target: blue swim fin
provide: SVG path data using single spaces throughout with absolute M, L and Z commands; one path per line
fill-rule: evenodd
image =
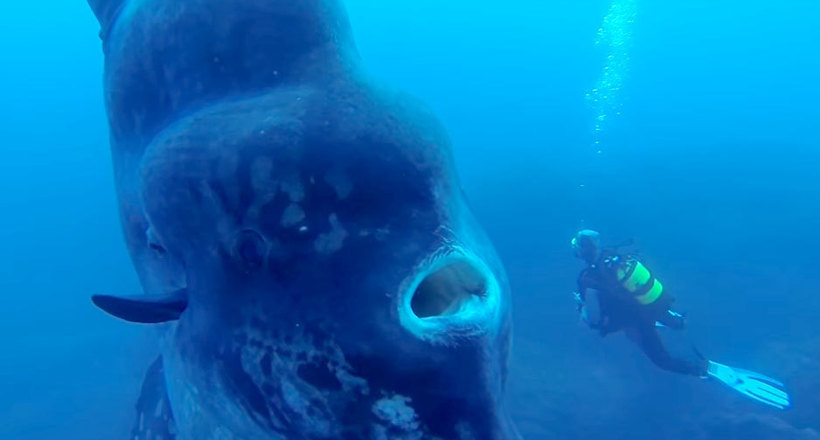
M 781 382 L 764 375 L 754 372 L 742 369 L 730 367 L 713 361 L 709 361 L 707 375 L 716 379 L 750 398 L 779 409 L 786 409 L 790 407 L 791 403 L 789 395 L 784 390 L 785 386 Z

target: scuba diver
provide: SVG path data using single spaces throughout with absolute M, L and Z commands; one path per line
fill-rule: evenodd
M 599 233 L 591 230 L 582 230 L 577 233 L 571 243 L 576 256 L 584 261 L 587 265 L 578 278 L 578 291 L 574 293 L 577 309 L 582 319 L 591 328 L 597 330 L 602 337 L 623 330 L 655 365 L 667 371 L 706 379 L 715 378 L 750 398 L 780 409 L 790 407 L 790 399 L 782 383 L 761 374 L 724 365 L 704 358 L 698 353 L 699 361 L 695 361 L 674 357 L 666 349 L 659 333 L 659 327 L 682 331 L 686 324 L 685 316 L 672 310 L 675 299 L 655 276 L 633 255 L 620 253 L 618 247 L 602 248 Z

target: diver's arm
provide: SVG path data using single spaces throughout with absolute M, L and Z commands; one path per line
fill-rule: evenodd
M 574 301 L 576 305 L 576 310 L 579 311 L 584 307 L 584 300 L 581 293 L 578 291 L 574 291 L 573 294 Z
M 612 323 L 600 299 L 600 295 L 596 289 L 586 289 L 581 291 L 584 292 L 593 292 L 598 302 L 599 315 L 595 317 L 590 317 L 589 311 L 586 304 L 585 297 L 579 292 L 575 292 L 575 299 L 577 312 L 579 313 L 581 320 L 585 323 L 592 329 L 598 330 L 602 332 L 602 336 L 610 332 L 607 327 Z
M 618 330 L 617 326 L 611 318 L 611 302 L 605 300 L 606 292 L 602 290 L 589 287 L 585 293 L 592 294 L 593 300 L 597 301 L 598 315 L 594 322 L 589 320 L 586 321 L 589 327 L 592 329 L 598 330 L 599 334 L 603 337 L 613 332 Z
M 579 276 L 577 282 L 577 290 L 573 292 L 573 296 L 576 307 L 576 312 L 580 314 L 581 318 L 584 322 L 588 322 L 585 308 L 586 294 L 588 287 L 587 283 L 585 279 L 586 274 L 586 270 L 583 270 Z
M 579 307 L 583 305 L 586 300 L 586 294 L 587 290 L 591 288 L 588 277 L 588 269 L 584 269 L 580 274 L 577 280 L 577 290 L 574 294 L 576 301 L 579 305 Z
M 582 320 L 592 329 L 598 330 L 604 336 L 613 331 L 612 326 L 612 322 L 609 316 L 608 304 L 602 298 L 604 294 L 597 285 L 596 279 L 585 270 L 580 275 L 578 281 L 578 290 L 574 294 L 576 304 L 576 308 Z M 597 301 L 598 311 L 598 315 L 591 321 L 587 307 L 587 303 L 588 293 L 592 295 L 593 301 Z

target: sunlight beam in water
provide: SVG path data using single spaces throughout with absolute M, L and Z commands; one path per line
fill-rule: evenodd
M 603 48 L 605 58 L 602 73 L 591 90 L 587 92 L 586 98 L 594 113 L 593 136 L 595 146 L 601 153 L 601 136 L 614 116 L 619 115 L 622 103 L 621 92 L 625 80 L 629 72 L 634 20 L 637 12 L 636 0 L 614 0 L 598 31 L 596 46 Z

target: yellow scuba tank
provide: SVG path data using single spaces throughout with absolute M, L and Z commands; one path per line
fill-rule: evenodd
M 647 268 L 635 258 L 630 256 L 625 258 L 617 256 L 611 259 L 610 265 L 614 266 L 617 280 L 624 289 L 634 295 L 635 300 L 639 303 L 646 306 L 650 305 L 657 301 L 661 296 L 663 292 L 663 286 L 661 282 L 655 278 Z

